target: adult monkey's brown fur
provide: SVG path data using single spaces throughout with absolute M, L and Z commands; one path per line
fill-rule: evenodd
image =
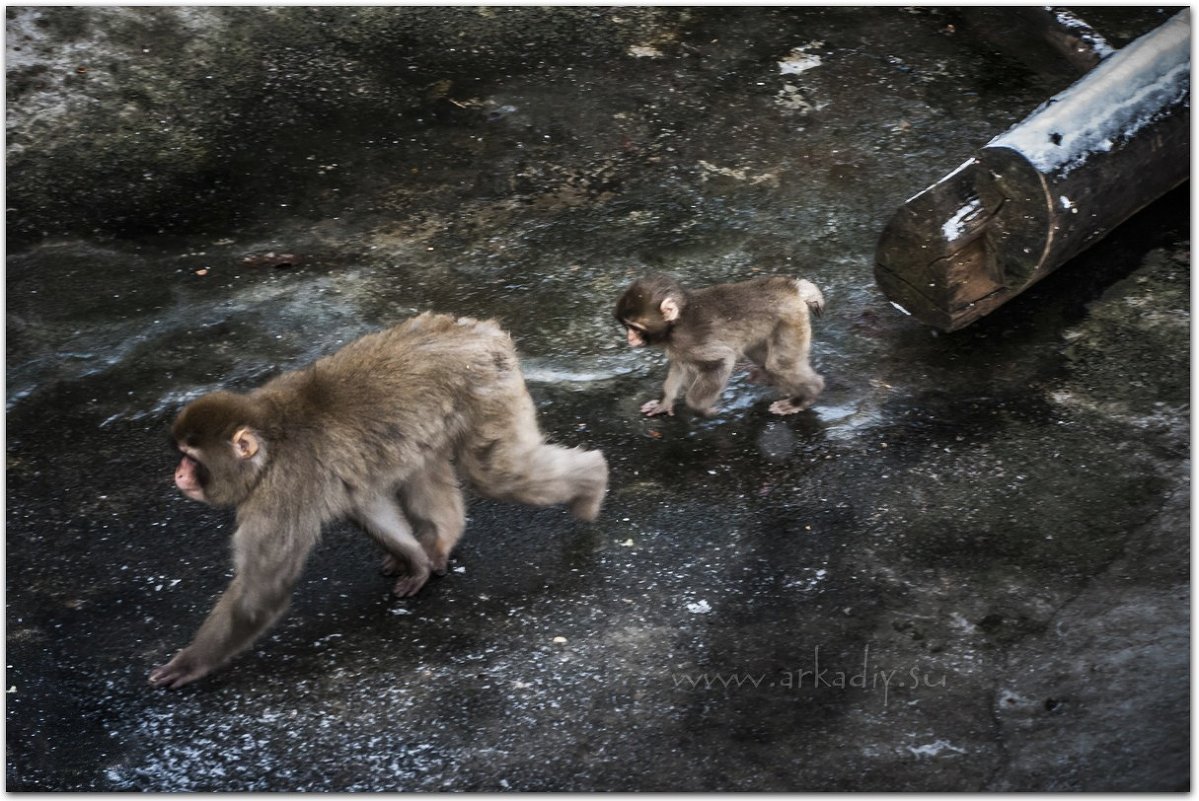
M 810 315 L 823 311 L 824 300 L 820 291 L 809 280 L 772 276 L 687 291 L 677 280 L 665 275 L 653 275 L 635 280 L 618 299 L 614 316 L 625 327 L 629 346 L 664 346 L 670 362 L 661 399 L 648 401 L 640 408 L 645 415 L 672 414 L 675 400 L 682 391 L 687 406 L 708 417 L 716 413 L 715 405 L 739 358 L 747 358 L 757 366 L 754 377 L 776 386 L 786 397 L 771 404 L 770 411 L 783 416 L 807 409 L 823 389 L 825 380 L 810 367 L 809 356 L 811 333 Z
M 537 505 L 567 504 L 577 519 L 594 520 L 607 488 L 607 465 L 602 453 L 544 443 L 510 337 L 494 322 L 427 314 L 362 338 L 304 370 L 281 375 L 248 395 L 216 392 L 192 402 L 179 414 L 172 432 L 182 456 L 175 483 L 188 497 L 218 506 L 237 506 L 237 529 L 233 537 L 234 578 L 189 645 L 149 676 L 151 684 L 175 688 L 201 677 L 240 652 L 280 616 L 323 523 L 346 517 L 358 521 L 385 550 L 385 571 L 400 574 L 393 591 L 400 596 L 416 594 L 432 572 L 442 572 L 465 523 L 459 473 L 485 496 Z

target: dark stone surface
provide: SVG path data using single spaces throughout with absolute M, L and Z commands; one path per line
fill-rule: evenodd
M 1189 189 L 1168 196 L 978 326 L 940 337 L 896 313 L 872 284 L 871 260 L 880 226 L 894 209 L 1071 79 L 1032 69 L 958 25 L 949 9 L 854 8 L 124 8 L 9 8 L 9 251 L 7 257 L 7 790 L 1177 790 L 1189 787 Z M 575 525 L 565 513 L 475 500 L 451 573 L 408 601 L 390 600 L 371 544 L 348 524 L 327 530 L 280 625 L 227 669 L 177 693 L 150 691 L 145 676 L 187 640 L 227 579 L 231 516 L 189 503 L 173 490 L 165 429 L 180 404 L 209 388 L 250 386 L 424 308 L 500 318 L 516 337 L 544 428 L 558 442 L 603 448 L 612 465 L 612 493 L 597 524 Z M 642 420 L 637 411 L 666 373 L 661 359 L 625 348 L 608 310 L 625 281 L 645 268 L 669 269 L 696 285 L 779 271 L 811 278 L 829 298 L 813 350 L 829 388 L 811 412 L 780 420 L 767 414 L 769 392 L 736 378 L 716 419 Z M 1078 13 L 1116 42 L 1155 26 L 1171 10 L 1103 8 Z M 779 69 L 795 48 L 821 63 L 790 75 Z M 272 267 L 271 251 L 300 257 L 287 269 Z

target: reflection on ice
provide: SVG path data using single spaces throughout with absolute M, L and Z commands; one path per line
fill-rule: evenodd
M 526 358 L 522 359 L 522 370 L 528 383 L 535 384 L 559 385 L 572 389 L 589 389 L 592 384 L 620 377 L 637 371 L 637 365 L 631 365 L 627 358 L 599 357 L 580 358 L 569 364 L 562 358 Z
M 825 435 L 834 440 L 849 440 L 859 435 L 862 430 L 878 424 L 882 418 L 878 408 L 867 399 L 862 398 L 835 405 L 822 405 L 818 402 L 812 409 L 818 416 L 824 428 Z

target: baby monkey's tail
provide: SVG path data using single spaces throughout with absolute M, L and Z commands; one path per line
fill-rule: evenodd
M 805 302 L 811 311 L 817 316 L 821 316 L 823 312 L 825 301 L 821 291 L 812 283 L 805 279 L 796 279 L 795 284 L 801 299 Z

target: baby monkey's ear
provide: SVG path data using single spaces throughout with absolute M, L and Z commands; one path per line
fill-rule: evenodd
M 661 303 L 659 308 L 663 319 L 667 322 L 672 322 L 678 319 L 680 310 L 677 301 L 672 297 L 667 297 Z

